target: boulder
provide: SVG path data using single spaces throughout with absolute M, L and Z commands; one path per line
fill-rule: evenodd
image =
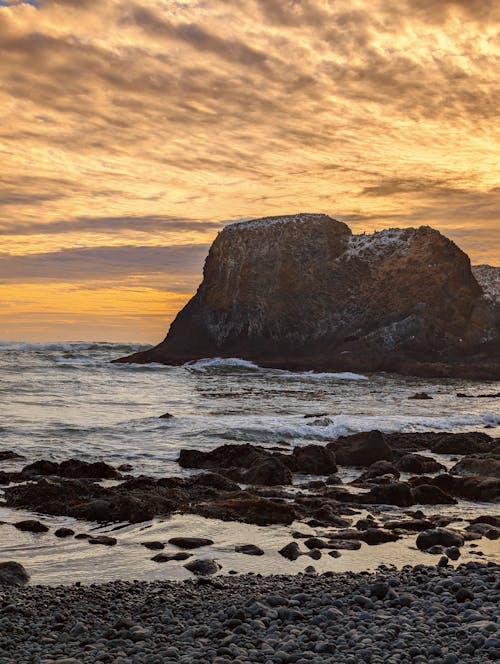
M 384 529 L 378 528 L 369 528 L 364 530 L 362 534 L 360 539 L 369 545 L 376 545 L 396 541 L 400 539 L 400 536 L 394 533 Z
M 370 465 L 366 471 L 359 477 L 357 481 L 364 481 L 386 475 L 391 475 L 397 479 L 400 475 L 399 471 L 392 462 L 383 460 L 374 463 Z
M 212 559 L 196 559 L 184 565 L 185 568 L 194 574 L 200 576 L 209 576 L 217 573 L 221 569 L 221 565 Z
M 414 453 L 410 453 L 402 456 L 396 463 L 397 468 L 401 471 L 409 473 L 419 474 L 434 473 L 439 472 L 446 469 L 444 465 L 440 463 L 431 457 L 426 456 Z
M 169 544 L 188 550 L 215 544 L 213 540 L 207 538 L 189 537 L 175 537 L 168 540 Z
M 325 214 L 307 213 L 257 219 L 230 224 L 219 233 L 210 249 L 203 271 L 203 281 L 194 296 L 175 318 L 164 341 L 154 348 L 117 360 L 123 362 L 179 364 L 208 357 L 240 357 L 263 365 L 297 369 L 344 371 L 368 371 L 385 370 L 439 376 L 471 376 L 495 379 L 500 375 L 499 361 L 484 340 L 495 334 L 498 325 L 493 307 L 472 273 L 469 258 L 451 241 L 430 227 L 389 229 L 371 234 L 353 235 L 347 225 Z
M 75 534 L 75 531 L 70 528 L 64 527 L 62 527 L 57 529 L 54 533 L 55 536 L 59 538 L 64 538 L 72 536 Z
M 387 443 L 383 434 L 379 430 L 374 430 L 369 432 L 356 434 L 350 436 L 338 438 L 335 442 L 329 443 L 327 447 L 335 453 L 336 460 L 339 465 L 363 467 L 368 467 L 374 463 L 381 460 L 392 461 L 393 457 L 393 451 Z
M 26 458 L 22 455 L 17 453 L 11 450 L 0 450 L 0 461 L 13 461 L 25 459 Z
M 39 533 L 45 533 L 49 531 L 49 529 L 47 526 L 36 520 L 28 519 L 17 522 L 13 524 L 18 530 L 26 532 Z
M 337 472 L 337 468 L 335 455 L 331 449 L 326 446 L 316 445 L 310 445 L 295 447 L 293 451 L 293 455 L 295 462 L 293 469 L 296 472 L 313 475 L 328 475 Z
M 413 488 L 412 491 L 414 503 L 423 505 L 452 504 L 457 504 L 456 500 L 437 486 L 427 484 L 423 484 Z
M 235 552 L 245 554 L 245 555 L 260 556 L 264 555 L 264 551 L 256 545 L 252 544 L 246 544 L 242 545 L 235 545 Z
M 292 473 L 289 469 L 280 459 L 271 457 L 262 461 L 245 471 L 238 474 L 238 477 L 241 482 L 251 485 L 255 484 L 268 486 L 285 485 L 292 483 Z
M 8 586 L 25 585 L 29 580 L 30 576 L 24 567 L 20 563 L 13 561 L 7 561 L 3 562 L 0 562 L 0 586 Z
M 117 544 L 117 539 L 113 537 L 104 535 L 97 535 L 99 536 L 89 538 L 88 541 L 89 544 L 96 545 L 113 546 Z
M 458 533 L 442 528 L 437 528 L 421 532 L 417 537 L 416 544 L 419 549 L 425 551 L 435 546 L 450 547 L 461 547 L 464 543 L 464 538 Z
M 449 471 L 451 475 L 472 476 L 494 477 L 500 480 L 500 458 L 495 458 L 487 456 L 467 456 L 455 464 Z
M 243 493 L 241 496 L 219 500 L 213 500 L 198 506 L 196 513 L 209 518 L 217 518 L 226 521 L 241 521 L 245 523 L 252 523 L 257 525 L 290 524 L 296 519 L 297 514 L 293 505 L 284 501 L 272 500 Z
M 301 554 L 299 546 L 296 542 L 290 542 L 290 543 L 281 548 L 278 552 L 281 556 L 289 560 L 293 561 L 297 559 Z
M 413 505 L 415 501 L 410 486 L 402 482 L 396 482 L 386 485 L 379 485 L 374 487 L 367 493 L 358 496 L 358 500 L 364 504 L 377 504 L 394 505 L 402 507 L 407 507 Z

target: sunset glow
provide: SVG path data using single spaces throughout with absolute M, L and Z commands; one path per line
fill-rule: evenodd
M 92 339 L 157 342 L 164 336 L 170 320 L 196 289 L 209 245 L 222 225 L 236 219 L 307 211 L 324 212 L 347 223 L 356 232 L 399 226 L 431 225 L 451 238 L 470 255 L 473 262 L 500 265 L 499 96 L 499 4 L 491 0 L 77 0 L 0 1 L 0 300 L 2 307 L 0 338 L 29 340 Z

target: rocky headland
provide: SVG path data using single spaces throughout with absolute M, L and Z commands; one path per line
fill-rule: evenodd
M 203 280 L 197 292 L 175 319 L 164 341 L 154 348 L 117 360 L 121 362 L 180 364 L 207 357 L 240 357 L 264 366 L 298 370 L 339 371 L 386 371 L 424 376 L 493 379 L 500 378 L 500 309 L 498 297 L 499 268 L 485 266 L 471 267 L 469 257 L 450 240 L 430 227 L 385 230 L 371 234 L 353 235 L 347 225 L 323 214 L 301 214 L 238 222 L 225 227 L 213 243 L 205 263 Z

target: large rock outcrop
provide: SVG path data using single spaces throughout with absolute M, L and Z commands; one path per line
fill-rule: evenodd
M 385 230 L 371 234 L 353 235 L 347 225 L 323 214 L 300 214 L 234 223 L 224 228 L 211 246 L 204 268 L 204 278 L 196 294 L 175 318 L 164 341 L 151 350 L 123 358 L 118 361 L 178 364 L 206 357 L 241 357 L 264 365 L 297 369 L 338 370 L 384 370 L 441 376 L 450 375 L 490 378 L 500 378 L 498 321 L 493 303 L 486 298 L 471 270 L 469 258 L 451 241 L 430 227 Z

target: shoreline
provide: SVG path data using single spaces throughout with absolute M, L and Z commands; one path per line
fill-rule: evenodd
M 202 663 L 224 664 L 249 662 L 314 664 L 324 662 L 373 663 L 410 661 L 421 664 L 457 664 L 464 661 L 474 664 L 495 661 L 500 654 L 499 624 L 500 566 L 496 564 L 466 563 L 455 568 L 419 565 L 398 570 L 382 564 L 375 572 L 318 574 L 313 571 L 293 576 L 262 576 L 249 574 L 236 577 L 219 576 L 186 581 L 116 582 L 86 586 L 30 586 L 0 589 L 2 632 L 0 646 L 2 664 L 86 664 L 101 662 L 149 664 Z

